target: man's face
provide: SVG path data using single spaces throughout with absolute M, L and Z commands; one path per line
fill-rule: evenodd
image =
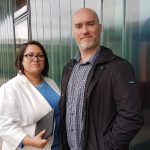
M 83 9 L 79 11 L 74 15 L 72 23 L 73 25 L 73 34 L 77 44 L 78 44 L 80 50 L 83 51 L 98 48 L 98 47 L 100 43 L 100 34 L 102 29 L 101 24 L 100 25 L 97 17 L 92 11 L 85 9 Z

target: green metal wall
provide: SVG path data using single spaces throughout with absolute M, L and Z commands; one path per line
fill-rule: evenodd
M 143 107 L 143 112 L 145 120 L 145 125 L 139 133 L 133 140 L 131 144 L 131 150 L 139 150 L 141 145 L 143 145 L 142 150 L 150 149 L 150 145 L 146 144 L 147 140 L 150 140 L 150 121 L 149 117 L 150 111 L 150 68 L 149 70 L 150 62 L 150 0 L 29 0 L 29 21 L 31 21 L 29 27 L 29 35 L 31 39 L 36 40 L 42 43 L 45 47 L 48 55 L 50 66 L 49 76 L 55 80 L 59 86 L 60 84 L 61 74 L 64 65 L 74 56 L 78 49 L 72 36 L 71 25 L 71 18 L 73 13 L 79 8 L 84 7 L 88 7 L 94 9 L 98 14 L 103 25 L 103 32 L 101 37 L 101 41 L 102 45 L 112 48 L 115 53 L 122 57 L 127 59 L 134 66 L 136 75 L 139 82 L 139 87 L 142 99 Z M 14 0 L 0 0 L 0 85 L 15 75 L 15 70 L 14 66 L 15 56 L 14 35 L 13 18 L 13 4 Z
M 14 45 L 14 40 L 13 23 L 13 15 L 12 17 L 13 12 L 12 1 L 4 0 L 0 0 L 0 85 L 5 82 L 9 79 L 13 77 L 14 76 L 16 71 L 14 65 L 15 56 Z

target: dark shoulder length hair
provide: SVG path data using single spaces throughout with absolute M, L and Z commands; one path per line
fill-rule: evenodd
M 20 50 L 18 53 L 15 63 L 15 65 L 18 71 L 21 71 L 22 74 L 24 74 L 24 69 L 22 63 L 24 55 L 24 54 L 26 50 L 29 45 L 37 45 L 42 50 L 43 54 L 45 57 L 45 61 L 44 68 L 41 74 L 44 76 L 48 76 L 49 65 L 47 55 L 45 49 L 42 44 L 38 43 L 40 42 L 35 41 L 31 40 L 33 41 L 28 41 L 28 42 L 21 45 Z

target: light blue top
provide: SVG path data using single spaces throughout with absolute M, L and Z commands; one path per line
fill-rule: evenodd
M 34 87 L 43 95 L 43 96 L 54 110 L 54 116 L 55 124 L 54 139 L 51 149 L 54 150 L 58 150 L 59 148 L 59 144 L 60 134 L 59 130 L 61 129 L 59 129 L 60 125 L 60 113 L 59 104 L 60 96 L 56 92 L 48 83 L 44 81 L 45 82 L 43 82 L 39 85 Z

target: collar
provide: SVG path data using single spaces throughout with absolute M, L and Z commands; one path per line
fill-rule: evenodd
M 104 64 L 109 62 L 115 59 L 120 58 L 118 56 L 113 53 L 111 49 L 110 49 L 106 47 L 102 46 L 101 45 L 100 50 L 98 54 L 94 63 L 94 65 L 100 64 Z
M 85 64 L 88 63 L 93 64 L 96 58 L 99 54 L 100 52 L 100 47 L 99 47 L 96 52 L 95 55 L 94 55 L 87 61 L 81 64 Z M 78 52 L 73 59 L 73 61 L 77 62 L 78 64 L 80 62 L 80 58 L 81 56 L 80 52 Z

